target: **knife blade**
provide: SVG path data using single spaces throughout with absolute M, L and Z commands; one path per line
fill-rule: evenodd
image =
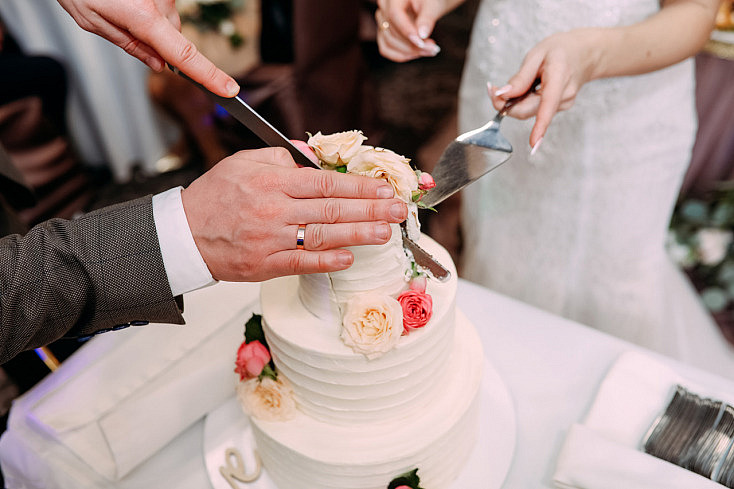
M 223 108 L 231 115 L 249 129 L 265 143 L 269 146 L 274 147 L 282 147 L 288 150 L 296 163 L 300 165 L 320 169 L 320 167 L 301 151 L 286 137 L 238 96 L 231 98 L 222 97 L 210 91 L 202 85 L 187 76 L 177 68 L 170 66 L 171 70 L 199 88 L 215 103 L 219 105 Z
M 451 273 L 425 250 L 408 237 L 406 225 L 404 221 L 401 225 L 401 230 L 403 245 L 412 255 L 417 265 L 424 269 L 433 277 L 440 282 L 446 282 L 451 277 Z
M 171 70 L 199 88 L 212 100 L 249 129 L 265 143 L 270 146 L 282 147 L 288 150 L 296 162 L 301 165 L 319 169 L 322 169 L 303 153 L 286 137 L 238 96 L 231 98 L 226 98 L 215 94 L 183 73 L 178 68 L 168 65 Z M 404 247 L 411 252 L 417 265 L 428 271 L 438 280 L 443 282 L 449 279 L 451 275 L 449 271 L 416 243 L 408 237 L 404 221 L 401 225 L 402 238 Z

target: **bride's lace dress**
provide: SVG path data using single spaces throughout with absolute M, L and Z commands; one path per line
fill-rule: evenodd
M 592 81 L 583 87 L 572 110 L 557 114 L 535 156 L 529 158 L 528 140 L 532 122 L 505 118 L 501 130 L 513 144 L 514 154 L 504 165 L 465 189 L 463 215 L 465 258 L 462 269 L 465 277 L 508 295 L 690 363 L 734 377 L 734 351 L 730 349 L 684 277 L 667 258 L 664 247 L 668 223 L 689 159 L 695 133 L 694 75 L 692 59 L 652 74 Z M 552 33 L 577 27 L 626 25 L 644 19 L 659 9 L 658 0 L 484 0 L 476 18 L 461 90 L 460 124 L 462 132 L 482 125 L 495 114 L 486 93 L 486 82 L 502 86 L 517 71 L 527 50 Z

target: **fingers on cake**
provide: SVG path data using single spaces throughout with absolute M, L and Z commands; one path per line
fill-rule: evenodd
M 438 281 L 415 263 L 410 252 L 404 250 L 400 226 L 394 223 L 390 241 L 383 245 L 351 247 L 355 260 L 349 269 L 332 273 L 279 278 L 263 283 L 261 290 L 261 315 L 252 316 L 245 328 L 245 338 L 236 355 L 237 396 L 252 425 L 259 455 L 266 470 L 279 489 L 448 489 L 461 470 L 474 445 L 479 423 L 479 390 L 484 361 L 481 342 L 472 324 L 456 308 L 457 273 L 448 252 L 420 231 L 417 210 L 422 196 L 435 184 L 429 174 L 412 169 L 408 159 L 392 151 L 365 145 L 361 131 L 349 131 L 329 135 L 315 134 L 307 140 L 324 169 L 385 179 L 393 186 L 396 196 L 408 204 L 407 234 L 452 273 L 448 280 Z

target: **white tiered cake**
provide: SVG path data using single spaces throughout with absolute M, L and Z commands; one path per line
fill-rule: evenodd
M 297 407 L 286 419 L 265 419 L 249 410 L 259 453 L 264 467 L 280 489 L 385 489 L 399 476 L 417 469 L 421 488 L 444 489 L 456 478 L 474 446 L 478 425 L 479 389 L 483 367 L 482 345 L 474 328 L 455 306 L 457 284 L 456 271 L 448 252 L 428 237 L 421 234 L 419 244 L 452 272 L 446 282 L 429 279 L 417 297 L 427 297 L 432 306 L 428 322 L 409 328 L 411 310 L 396 299 L 408 289 L 416 268 L 403 249 L 399 226 L 394 225 L 391 241 L 385 245 L 354 247 L 355 265 L 342 272 L 273 279 L 261 285 L 262 327 L 278 380 L 288 387 Z M 397 338 L 388 331 L 392 320 L 399 321 Z M 385 296 L 390 304 L 380 305 Z M 355 323 L 362 329 L 354 334 Z

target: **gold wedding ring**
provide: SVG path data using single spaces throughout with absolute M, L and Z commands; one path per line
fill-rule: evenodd
M 305 249 L 304 245 L 305 233 L 306 225 L 301 223 L 298 227 L 296 239 L 296 248 L 299 250 L 303 250 Z

